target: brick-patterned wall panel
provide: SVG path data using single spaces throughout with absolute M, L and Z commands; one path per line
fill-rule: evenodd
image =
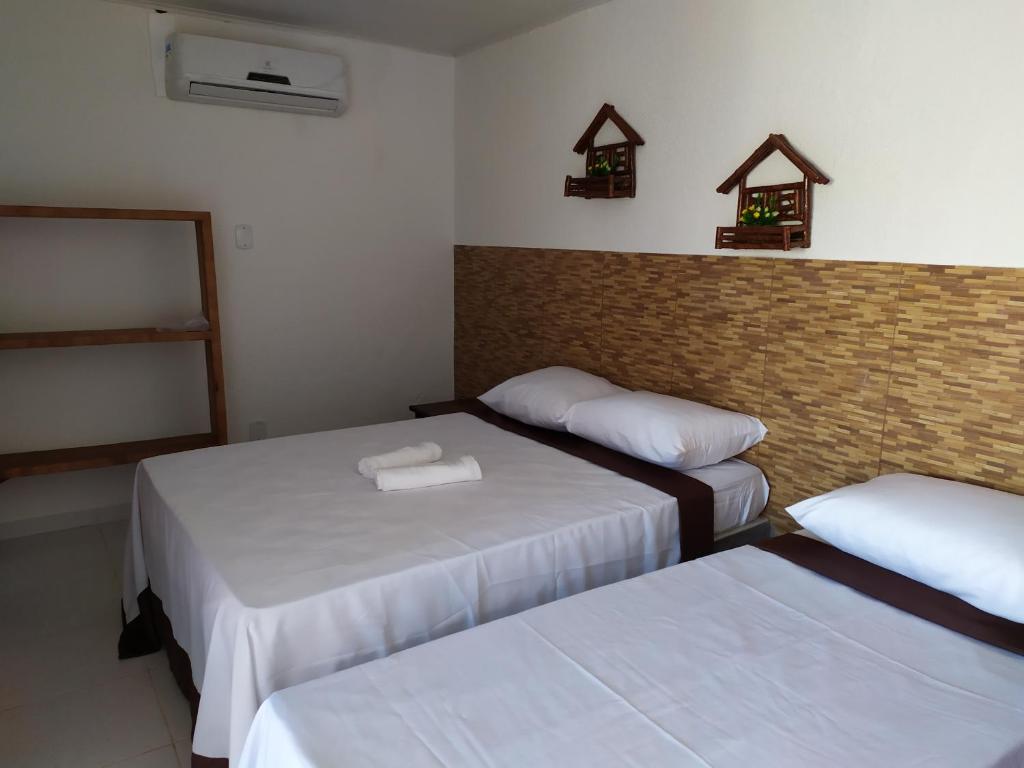
M 882 472 L 908 471 L 963 480 L 1024 494 L 1024 270 L 905 265 L 901 293 L 881 464 Z
M 455 253 L 455 389 L 458 397 L 476 396 L 511 376 L 548 365 L 562 364 L 599 372 L 601 353 L 600 349 L 602 281 L 604 254 L 591 252 L 539 251 L 530 249 L 457 246 Z
M 592 252 L 550 251 L 549 271 L 547 275 L 546 309 L 541 331 L 543 342 L 543 356 L 546 365 L 567 365 L 600 374 L 601 346 L 602 283 L 605 254 Z
M 892 339 L 896 316 L 900 265 L 851 262 L 786 260 L 774 263 L 763 402 L 761 417 L 770 432 L 752 459 L 764 469 L 772 486 L 769 513 L 784 528 L 793 526 L 783 508 L 803 498 L 876 476 L 881 446 Z
M 502 373 L 498 368 L 497 350 L 502 322 L 491 310 L 495 300 L 503 261 L 496 249 L 467 252 L 463 249 L 455 249 L 455 322 L 454 326 L 455 384 L 456 395 L 460 397 L 478 395 L 500 380 Z
M 671 349 L 674 372 L 670 394 L 752 414 L 759 414 L 762 401 L 772 279 L 773 261 L 768 259 L 718 256 L 679 257 L 679 265 L 675 333 Z
M 476 395 L 512 376 L 544 365 L 542 328 L 545 321 L 547 273 L 550 261 L 543 252 L 518 249 L 490 248 L 456 253 L 455 296 L 457 306 L 455 328 L 456 389 L 460 395 Z M 460 306 L 460 302 L 466 302 L 465 311 Z
M 800 499 L 885 472 L 913 471 L 1024 492 L 1024 270 L 993 269 L 723 256 L 686 256 L 458 246 L 456 250 L 456 390 L 460 396 L 474 396 L 510 376 L 544 365 L 568 364 L 604 375 L 623 386 L 666 392 L 758 415 L 770 429 L 767 439 L 746 456 L 764 470 L 773 486 L 769 514 L 783 528 L 794 527 L 783 508 Z
M 607 255 L 604 263 L 601 372 L 616 383 L 629 388 L 667 392 L 671 389 L 673 373 L 672 354 L 676 316 L 677 289 L 682 261 L 679 257 L 620 253 Z
M 491 353 L 501 375 L 491 379 L 491 386 L 511 376 L 543 366 L 543 327 L 546 321 L 550 260 L 547 254 L 535 251 L 502 249 L 499 253 L 499 271 L 488 308 L 490 326 L 496 334 Z

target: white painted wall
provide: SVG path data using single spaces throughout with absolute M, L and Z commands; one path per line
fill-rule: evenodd
M 1024 6 L 1019 0 L 987 0 L 981 4 L 944 0 L 617 0 L 460 58 L 456 66 L 456 241 L 469 244 L 683 253 L 713 253 L 715 226 L 733 222 L 736 197 L 716 194 L 715 189 L 770 132 L 782 132 L 834 181 L 817 190 L 813 248 L 794 255 L 821 258 L 1024 266 L 1019 214 L 1024 158 L 1019 146 L 1024 130 L 1024 58 L 1019 53 Z M 561 197 L 565 174 L 581 175 L 583 163 L 570 149 L 604 101 L 613 103 L 648 142 L 638 150 L 638 196 L 635 200 L 589 201 Z M 779 175 L 771 168 L 759 180 Z
M 176 23 L 185 30 L 341 54 L 350 70 L 351 109 L 340 119 L 330 119 L 169 101 L 157 95 L 150 66 L 148 10 L 93 0 L 3 0 L 0 23 L 0 201 L 9 203 L 199 209 L 213 211 L 231 439 L 246 439 L 250 421 L 265 420 L 272 436 L 401 418 L 410 402 L 448 398 L 452 389 L 453 60 L 372 43 L 268 27 L 181 16 Z M 0 222 L 0 330 L 25 330 L 159 324 L 195 312 L 194 243 L 173 225 Z M 0 452 L 150 437 L 206 426 L 201 355 L 184 345 L 0 353 Z M 0 485 L 0 535 L 120 515 L 130 494 L 131 467 L 13 480 Z M 234 250 L 233 226 L 253 224 L 255 249 Z

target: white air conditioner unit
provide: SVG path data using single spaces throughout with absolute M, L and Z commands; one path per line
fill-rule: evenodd
M 175 32 L 168 38 L 166 49 L 166 89 L 169 99 L 330 116 L 339 116 L 347 107 L 343 61 L 337 56 Z

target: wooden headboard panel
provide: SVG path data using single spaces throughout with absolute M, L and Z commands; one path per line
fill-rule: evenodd
M 475 396 L 510 376 L 547 365 L 569 365 L 601 374 L 624 386 L 668 393 L 758 415 L 770 429 L 767 439 L 744 457 L 763 468 L 773 488 L 768 512 L 783 529 L 794 527 L 783 508 L 799 499 L 888 472 L 912 471 L 1024 493 L 1024 269 L 923 266 L 909 264 L 714 256 L 687 256 L 459 246 L 455 250 L 455 377 L 458 397 Z

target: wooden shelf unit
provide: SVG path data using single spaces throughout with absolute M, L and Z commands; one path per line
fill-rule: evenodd
M 120 344 L 202 341 L 205 347 L 210 432 L 192 435 L 182 435 L 130 442 L 4 454 L 0 455 L 0 482 L 13 477 L 104 467 L 135 462 L 150 456 L 225 444 L 227 440 L 227 424 L 213 245 L 212 218 L 210 212 L 192 211 L 0 205 L 0 218 L 21 218 L 128 220 L 193 222 L 196 236 L 202 311 L 211 326 L 207 331 L 180 331 L 142 328 L 0 333 L 0 350 L 29 349 Z
M 192 331 L 160 330 L 156 328 L 124 329 L 6 333 L 0 333 L 0 350 L 85 346 L 113 345 L 117 344 L 206 341 L 212 338 L 211 331 Z
M 809 247 L 809 240 L 806 226 L 802 224 L 794 225 L 777 225 L 753 227 L 749 226 L 716 227 L 716 248 L 745 249 L 762 249 L 787 251 L 797 247 Z
M 789 251 L 793 248 L 809 248 L 811 244 L 812 196 L 814 184 L 828 184 L 830 179 L 792 146 L 783 134 L 771 134 L 715 191 L 728 195 L 734 188 L 739 187 L 735 225 L 716 227 L 715 248 L 773 250 Z M 776 151 L 786 157 L 804 176 L 798 181 L 768 185 L 748 186 L 747 179 L 753 170 Z M 763 205 L 773 200 L 777 216 L 770 225 L 758 225 L 744 219 L 744 213 L 749 207 Z
M 636 147 L 644 145 L 644 139 L 616 110 L 613 105 L 605 103 L 598 112 L 585 132 L 573 147 L 574 153 L 586 155 L 586 175 L 581 177 L 565 176 L 563 192 L 565 197 L 578 197 L 588 199 L 632 198 L 636 196 Z M 601 129 L 610 120 L 623 134 L 625 141 L 595 147 L 595 140 Z M 600 162 L 608 162 L 612 173 L 602 176 L 592 175 L 592 168 Z
M 599 198 L 604 199 L 610 199 L 628 197 L 635 197 L 635 175 L 631 173 L 616 173 L 605 176 L 565 177 L 564 197 L 581 197 L 587 199 Z
M 12 453 L 0 455 L 0 476 L 4 479 L 49 473 L 105 467 L 136 462 L 152 456 L 207 447 L 222 444 L 212 432 L 198 434 L 167 437 L 148 440 L 30 452 Z

